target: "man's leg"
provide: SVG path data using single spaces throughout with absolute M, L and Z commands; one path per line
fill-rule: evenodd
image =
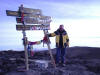
M 60 52 L 60 48 L 56 48 L 56 64 L 60 63 L 59 62 L 59 58 L 61 53 Z
M 65 63 L 65 52 L 66 48 L 62 48 L 61 51 L 61 62 L 62 64 Z

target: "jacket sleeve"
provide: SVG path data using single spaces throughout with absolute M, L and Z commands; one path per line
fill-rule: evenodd
M 68 47 L 69 45 L 69 38 L 67 34 L 66 36 L 66 41 Z
M 57 29 L 54 33 L 50 33 L 49 36 L 49 37 L 53 37 L 57 35 L 58 35 L 58 31 Z
M 50 32 L 49 37 L 53 37 L 57 35 L 55 33 L 51 33 Z

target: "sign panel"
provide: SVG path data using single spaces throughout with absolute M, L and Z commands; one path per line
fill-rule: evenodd
M 17 11 L 6 10 L 7 17 L 8 16 L 16 16 L 16 17 L 20 16 L 20 13 Z M 40 17 L 40 15 L 35 15 L 31 13 L 24 13 L 24 17 Z
M 22 11 L 26 14 L 37 15 L 42 15 L 42 13 L 40 9 L 36 9 L 26 8 L 25 9 L 24 6 Z M 16 11 L 6 10 L 7 17 L 8 16 L 18 16 L 19 9 L 21 12 L 20 8 L 20 6 L 18 11 Z
M 44 26 L 46 25 L 16 25 L 16 29 L 19 30 L 50 30 L 50 25 Z
M 51 17 L 49 16 L 40 16 L 39 18 L 42 20 L 51 20 Z
M 38 18 L 38 19 L 43 20 L 49 20 L 50 22 L 51 18 L 50 16 L 37 15 L 32 14 L 34 13 L 24 13 L 24 17 L 25 17 Z M 16 17 L 20 16 L 20 13 L 17 11 L 6 10 L 7 17 L 8 16 L 16 16 Z
M 30 18 L 26 17 L 28 18 L 24 18 L 25 25 L 26 23 L 29 24 L 38 24 L 38 20 L 37 22 L 36 18 Z M 21 23 L 21 18 L 16 18 L 17 23 Z
M 26 17 L 24 19 L 25 24 L 50 24 L 51 20 L 42 20 L 38 18 L 34 18 Z M 17 17 L 16 19 L 17 23 L 21 23 L 21 17 Z
M 19 10 L 24 12 L 25 13 L 31 13 L 35 15 L 37 15 L 35 14 L 41 15 L 42 13 L 40 9 L 35 9 L 22 7 L 19 7 Z
M 6 10 L 7 17 L 8 16 L 18 16 L 18 12 L 16 11 Z

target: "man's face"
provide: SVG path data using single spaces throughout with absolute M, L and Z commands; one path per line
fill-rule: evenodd
M 64 30 L 64 26 L 62 25 L 61 24 L 59 28 L 61 31 Z

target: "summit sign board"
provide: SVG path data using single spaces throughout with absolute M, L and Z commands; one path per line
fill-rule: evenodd
M 16 11 L 6 10 L 7 17 L 8 16 L 15 16 L 16 17 L 16 21 L 17 23 L 21 23 L 21 13 L 22 11 L 24 13 L 23 17 L 24 15 L 24 23 L 28 25 L 34 24 L 33 25 L 35 24 L 46 25 L 46 26 L 49 25 L 50 25 L 51 19 L 51 17 L 49 16 L 44 16 L 41 11 L 40 9 L 36 9 L 28 8 L 23 7 L 22 9 L 20 6 L 18 11 Z M 49 26 L 49 27 L 50 27 L 51 26 Z M 48 30 L 49 30 L 49 29 L 48 28 Z

